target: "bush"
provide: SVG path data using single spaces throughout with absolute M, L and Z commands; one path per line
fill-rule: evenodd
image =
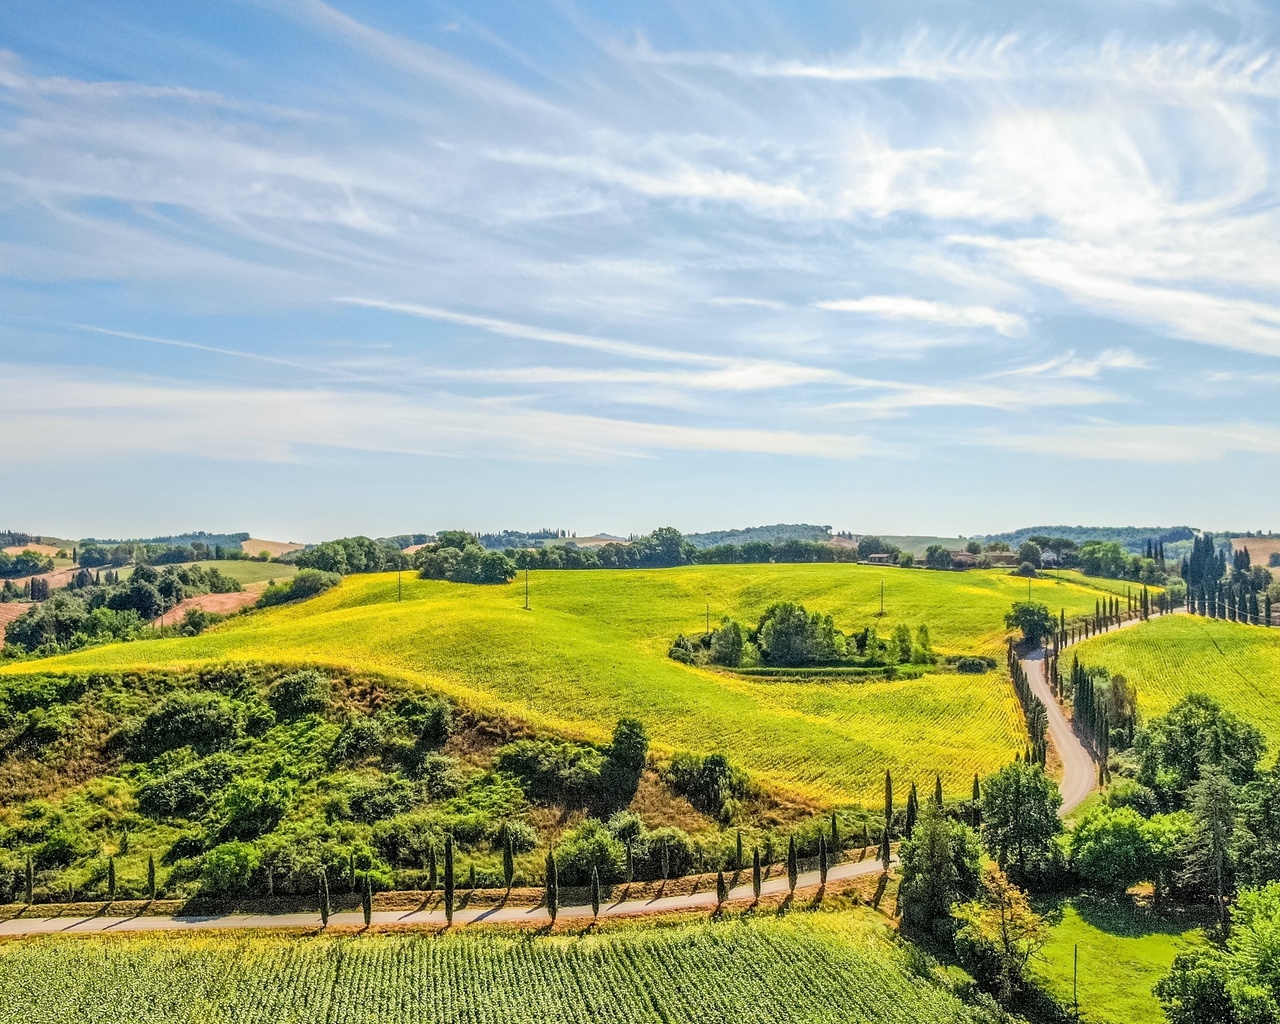
M 234 780 L 223 792 L 219 811 L 223 819 L 222 834 L 225 838 L 245 840 L 257 838 L 273 830 L 283 818 L 289 807 L 294 786 L 283 780 L 264 781 L 253 777 Z
M 253 845 L 242 842 L 230 842 L 218 846 L 208 852 L 205 856 L 201 874 L 201 889 L 209 895 L 221 896 L 241 894 L 248 890 L 254 873 L 259 868 L 261 861 L 260 855 Z
M 561 884 L 571 886 L 587 885 L 590 880 L 593 868 L 598 871 L 601 881 L 607 883 L 619 880 L 623 877 L 626 865 L 626 850 L 622 843 L 596 818 L 587 818 L 574 828 L 565 833 L 555 851 Z
M 211 801 L 232 778 L 238 767 L 238 761 L 230 754 L 221 753 L 212 755 L 193 764 L 173 771 L 143 785 L 138 792 L 138 808 L 148 816 L 156 819 L 175 818 L 193 819 L 202 815 Z
M 337 764 L 350 761 L 359 761 L 380 753 L 385 739 L 383 726 L 376 718 L 368 716 L 354 716 L 346 722 L 331 748 L 329 758 L 331 763 Z
M 282 584 L 271 584 L 263 593 L 255 607 L 264 608 L 302 600 L 316 596 L 341 582 L 341 574 L 309 568 L 301 569 L 292 579 Z
M 283 677 L 272 687 L 268 699 L 277 716 L 286 720 L 294 720 L 309 714 L 321 714 L 329 708 L 332 695 L 332 685 L 328 678 L 316 670 L 303 670 Z
M 750 794 L 750 783 L 746 774 L 733 768 L 723 755 L 711 754 L 704 758 L 692 753 L 684 752 L 675 755 L 662 775 L 672 791 L 689 799 L 693 806 L 704 813 L 722 818 L 730 817 L 737 802 Z
M 176 693 L 164 699 L 158 708 L 143 719 L 137 731 L 134 745 L 141 760 L 148 760 L 168 750 L 188 745 L 198 753 L 208 753 L 230 745 L 238 735 L 239 729 L 234 707 L 226 698 L 215 693 Z
M 550 740 L 525 739 L 509 744 L 498 751 L 496 765 L 499 770 L 519 780 L 521 787 L 530 799 L 550 803 L 586 803 L 596 794 L 606 757 L 594 747 Z
M 959 659 L 956 663 L 956 672 L 963 674 L 982 674 L 988 671 L 990 667 L 984 658 L 967 656 Z

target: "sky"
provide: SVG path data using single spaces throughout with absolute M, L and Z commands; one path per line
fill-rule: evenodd
M 0 527 L 70 537 L 241 530 L 282 541 L 439 530 L 559 527 L 585 535 L 809 521 L 855 532 L 973 534 L 1036 524 L 1188 524 L 1220 529 L 1280 529 L 1280 7 L 1252 2 L 911 2 L 469 3 L 291 0 L 197 4 L 7 0 L 0 8 Z

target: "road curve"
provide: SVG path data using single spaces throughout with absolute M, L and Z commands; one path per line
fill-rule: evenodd
M 1063 772 L 1059 785 L 1063 803 L 1058 812 L 1060 817 L 1066 817 L 1088 797 L 1095 787 L 1097 776 L 1097 766 L 1092 756 L 1076 734 L 1048 684 L 1044 649 L 1038 649 L 1021 660 L 1033 694 L 1039 698 L 1046 708 L 1049 737 L 1061 760 Z
M 318 929 L 321 925 L 319 912 L 313 913 L 247 915 L 241 914 L 196 917 L 164 916 L 23 917 L 0 922 L 0 936 L 108 934 L 127 932 L 183 931 L 282 928 Z M 712 910 L 716 904 L 716 894 L 713 889 L 703 892 L 644 900 L 622 901 L 601 906 L 600 918 L 620 918 L 694 910 Z M 521 906 L 455 910 L 453 926 L 493 924 L 530 924 L 543 927 L 551 922 L 545 908 Z M 383 926 L 418 927 L 441 927 L 447 924 L 443 910 L 374 912 L 371 924 Z M 831 865 L 827 881 L 831 882 L 875 874 L 883 868 L 870 852 L 867 859 Z M 557 917 L 564 920 L 590 920 L 592 913 L 590 906 L 562 906 Z M 333 913 L 328 921 L 334 926 L 363 926 L 360 912 Z M 761 895 L 775 895 L 787 892 L 786 874 L 763 881 Z M 753 898 L 750 881 L 730 889 L 729 900 L 741 901 Z M 813 888 L 819 886 L 819 873 L 815 871 L 799 874 L 797 888 Z

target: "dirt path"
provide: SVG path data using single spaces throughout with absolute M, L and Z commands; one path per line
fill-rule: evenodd
M 151 623 L 154 627 L 179 624 L 188 609 L 196 609 L 221 614 L 230 614 L 256 602 L 260 596 L 260 591 L 247 590 L 221 594 L 200 594 L 184 600 Z
M 165 916 L 17 918 L 0 923 L 0 937 L 59 934 L 94 934 L 128 932 L 255 929 L 260 928 L 320 928 L 319 912 L 269 915 L 240 914 L 198 917 Z M 601 918 L 618 918 L 715 908 L 716 895 L 713 889 L 703 892 L 644 900 L 624 901 L 601 906 Z M 524 906 L 456 910 L 453 925 L 504 924 L 548 925 L 550 919 L 545 908 Z M 393 911 L 372 913 L 373 925 L 411 927 L 440 927 L 446 923 L 444 911 Z M 828 882 L 873 875 L 881 871 L 881 864 L 870 856 L 865 860 L 834 864 L 828 872 Z M 331 926 L 360 926 L 364 920 L 359 912 L 343 912 L 330 915 Z M 560 907 L 559 919 L 582 920 L 592 917 L 590 905 Z M 787 892 L 786 874 L 762 882 L 762 895 L 775 895 Z M 740 901 L 753 898 L 750 882 L 730 889 L 729 900 Z M 818 887 L 818 871 L 799 874 L 797 889 Z

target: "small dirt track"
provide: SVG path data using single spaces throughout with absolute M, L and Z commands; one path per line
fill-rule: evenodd
M 292 928 L 317 929 L 321 925 L 319 912 L 270 915 L 230 915 L 199 917 L 150 916 L 116 917 L 23 917 L 0 922 L 0 937 L 59 934 L 93 934 L 127 932 Z M 708 911 L 717 906 L 714 888 L 704 892 L 601 905 L 600 918 L 618 918 L 697 910 Z M 478 909 L 458 909 L 454 915 L 454 927 L 484 924 L 530 924 L 543 927 L 551 922 L 544 907 L 515 906 Z M 441 927 L 447 923 L 443 911 L 393 911 L 372 913 L 373 925 L 408 927 Z M 829 882 L 875 874 L 883 869 L 871 853 L 866 860 L 833 864 L 828 873 Z M 561 906 L 557 919 L 590 921 L 592 914 L 590 906 Z M 364 924 L 360 912 L 332 913 L 329 924 L 336 926 L 358 926 Z M 775 895 L 787 892 L 786 874 L 763 881 L 761 895 Z M 820 884 L 817 871 L 799 874 L 797 889 L 814 889 Z M 733 902 L 752 899 L 750 882 L 733 888 L 728 896 Z

